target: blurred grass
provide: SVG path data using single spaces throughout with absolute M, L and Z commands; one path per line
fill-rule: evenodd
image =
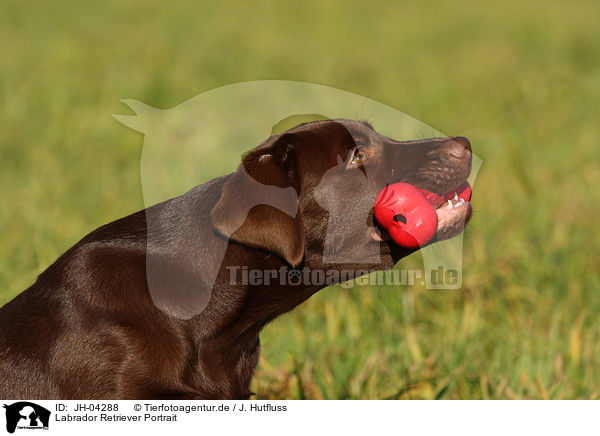
M 61 253 L 93 228 L 143 207 L 139 178 L 139 160 L 142 136 L 116 123 L 110 113 L 123 113 L 121 98 L 134 98 L 156 107 L 169 108 L 205 90 L 239 81 L 273 78 L 314 82 L 346 89 L 398 108 L 444 132 L 468 136 L 484 164 L 475 188 L 475 216 L 465 236 L 464 285 L 462 292 L 427 291 L 417 287 L 409 289 L 329 288 L 266 328 L 262 336 L 263 353 L 253 388 L 259 398 L 600 398 L 600 234 L 597 230 L 600 176 L 599 158 L 600 52 L 597 2 L 417 2 L 408 4 L 360 2 L 247 3 L 139 2 L 16 2 L 0 2 L 0 184 L 3 190 L 0 211 L 0 305 L 24 289 Z

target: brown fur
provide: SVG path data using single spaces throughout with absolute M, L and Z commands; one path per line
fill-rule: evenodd
M 403 181 L 440 193 L 457 186 L 470 172 L 470 147 L 466 138 L 444 138 L 400 143 L 377 133 L 366 123 L 344 120 L 331 120 L 306 124 L 269 139 L 245 156 L 238 172 L 218 178 L 177 197 L 104 226 L 90 233 L 42 273 L 34 284 L 0 310 L 0 397 L 27 399 L 234 399 L 250 397 L 249 385 L 259 357 L 259 332 L 269 322 L 307 299 L 324 286 L 231 285 L 227 265 L 276 270 L 283 266 L 329 269 L 389 269 L 402 257 L 412 252 L 385 241 L 373 241 L 365 230 L 374 224 L 371 210 L 374 198 L 386 184 Z M 371 264 L 358 263 L 330 264 L 323 263 L 324 235 L 332 231 L 341 254 L 356 257 L 369 247 L 379 249 L 382 261 Z M 329 182 L 323 182 L 323 175 L 346 161 L 359 141 L 372 157 L 364 164 L 334 174 Z M 332 210 L 341 211 L 339 225 L 329 226 Z M 213 247 L 227 243 L 223 257 L 215 256 Z M 208 290 L 207 277 L 212 275 L 216 280 Z M 324 197 L 332 209 L 320 207 Z M 455 153 L 462 146 L 468 153 Z

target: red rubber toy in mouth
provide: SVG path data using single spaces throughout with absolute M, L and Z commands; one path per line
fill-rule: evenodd
M 387 231 L 391 237 L 398 245 L 409 248 L 415 248 L 424 245 L 432 239 L 436 232 L 438 225 L 438 216 L 435 210 L 446 203 L 459 205 L 470 200 L 472 191 L 470 185 L 466 181 L 454 190 L 442 196 L 423 189 L 419 189 L 409 183 L 396 183 L 388 186 L 380 191 L 375 201 L 374 210 L 375 218 Z

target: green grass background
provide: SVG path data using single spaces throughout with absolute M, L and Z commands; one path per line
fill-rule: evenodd
M 445 133 L 468 136 L 484 164 L 478 178 L 473 201 L 475 215 L 465 237 L 463 290 L 458 292 L 379 288 L 327 289 L 267 327 L 262 335 L 263 353 L 253 388 L 259 398 L 600 398 L 600 234 L 597 230 L 600 199 L 600 48 L 600 3 L 591 1 L 422 2 L 202 2 L 115 1 L 99 2 L 25 2 L 6 0 L 0 3 L 0 305 L 24 289 L 61 253 L 97 226 L 143 208 L 138 166 L 143 136 L 118 124 L 110 114 L 128 112 L 118 100 L 131 97 L 159 108 L 170 108 L 203 91 L 234 82 L 263 79 L 301 80 L 342 88 L 398 108 Z

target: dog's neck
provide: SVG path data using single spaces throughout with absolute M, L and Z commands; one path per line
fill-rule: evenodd
M 229 321 L 219 332 L 208 337 L 204 337 L 199 341 L 197 350 L 198 356 L 198 375 L 201 375 L 202 382 L 194 388 L 202 398 L 237 398 L 246 399 L 251 396 L 250 385 L 254 372 L 258 364 L 260 349 L 259 335 L 264 326 L 279 315 L 291 309 L 314 293 L 318 291 L 318 287 L 298 289 L 294 289 L 298 294 L 294 302 L 289 302 L 287 306 L 277 305 L 267 309 L 264 304 L 270 291 L 277 292 L 281 291 L 280 287 L 271 286 L 253 287 L 249 286 L 246 290 L 246 297 L 244 306 L 227 314 Z
M 264 326 L 280 315 L 291 310 L 325 286 L 281 285 L 279 277 L 273 278 L 269 284 L 248 282 L 250 271 L 275 271 L 279 274 L 286 274 L 291 268 L 281 259 L 263 252 L 258 256 L 242 256 L 241 253 L 247 253 L 248 247 L 240 248 L 233 242 L 228 249 L 212 293 L 210 302 L 203 313 L 190 320 L 196 340 L 196 348 L 195 353 L 198 357 L 195 370 L 190 383 L 200 398 L 250 398 L 250 383 L 258 362 L 260 350 L 259 335 Z M 245 260 L 260 259 L 257 264 L 244 265 Z

